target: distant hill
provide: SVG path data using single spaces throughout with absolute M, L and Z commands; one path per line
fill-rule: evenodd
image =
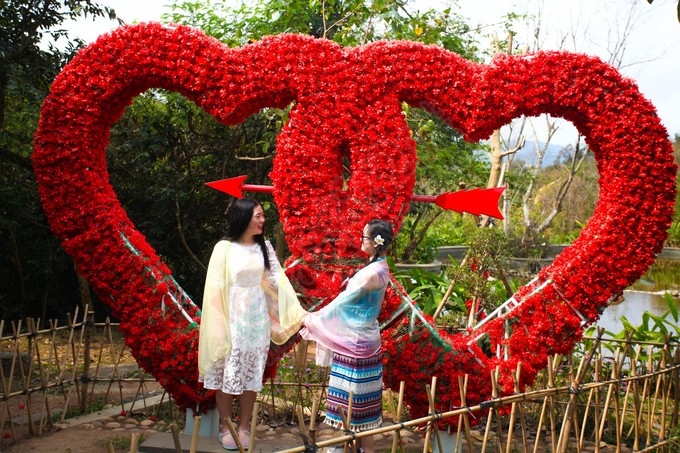
M 535 146 L 534 142 L 529 142 L 527 141 L 522 149 L 519 150 L 516 154 L 515 159 L 520 160 L 530 165 L 535 165 L 537 159 Z M 547 167 L 553 165 L 559 157 L 559 152 L 566 146 L 561 144 L 549 144 L 543 159 L 542 167 Z M 541 147 L 545 146 L 544 143 L 539 142 L 539 146 Z

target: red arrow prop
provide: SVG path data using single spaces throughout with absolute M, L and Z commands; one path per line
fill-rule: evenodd
M 453 192 L 447 192 L 437 196 L 420 195 L 412 194 L 411 200 L 417 202 L 425 202 L 434 203 L 444 209 L 459 212 L 466 212 L 475 215 L 484 215 L 500 219 L 504 219 L 498 207 L 500 196 L 506 187 L 499 187 L 490 189 L 482 189 L 478 188 Z M 243 184 L 247 176 L 240 176 L 205 183 L 210 187 L 238 198 L 243 198 L 243 191 L 266 193 L 273 192 L 273 186 Z

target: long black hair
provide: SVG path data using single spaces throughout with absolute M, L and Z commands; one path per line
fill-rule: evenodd
M 238 240 L 246 230 L 253 216 L 253 213 L 256 207 L 261 206 L 257 201 L 249 198 L 241 198 L 232 204 L 227 214 L 228 227 L 225 239 L 233 242 Z M 255 241 L 259 244 L 263 256 L 266 269 L 270 270 L 270 265 L 267 248 L 263 234 L 259 234 L 254 236 Z
M 383 244 L 376 244 L 375 253 L 369 262 L 369 264 L 377 260 L 382 253 L 388 249 L 393 240 L 394 236 L 393 229 L 390 223 L 384 220 L 374 219 L 368 222 L 368 236 L 375 244 L 375 239 L 379 236 L 383 240 Z

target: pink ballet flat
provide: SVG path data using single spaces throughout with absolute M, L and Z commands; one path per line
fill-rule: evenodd
M 235 441 L 233 437 L 229 431 L 226 431 L 219 434 L 218 438 L 220 443 L 225 450 L 237 450 L 238 448 Z
M 242 430 L 244 431 L 239 431 L 238 436 L 239 434 L 239 439 L 244 450 L 246 450 L 249 448 L 250 440 L 250 432 L 248 431 Z

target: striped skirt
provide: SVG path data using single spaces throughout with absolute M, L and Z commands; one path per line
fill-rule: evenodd
M 338 409 L 341 407 L 346 417 L 348 411 L 350 391 L 353 395 L 350 425 L 350 430 L 356 432 L 377 428 L 382 424 L 382 393 L 383 389 L 382 376 L 382 352 L 378 353 L 372 357 L 360 359 L 345 356 L 337 353 L 333 354 L 326 407 L 326 423 L 339 429 L 343 426 L 341 417 Z

